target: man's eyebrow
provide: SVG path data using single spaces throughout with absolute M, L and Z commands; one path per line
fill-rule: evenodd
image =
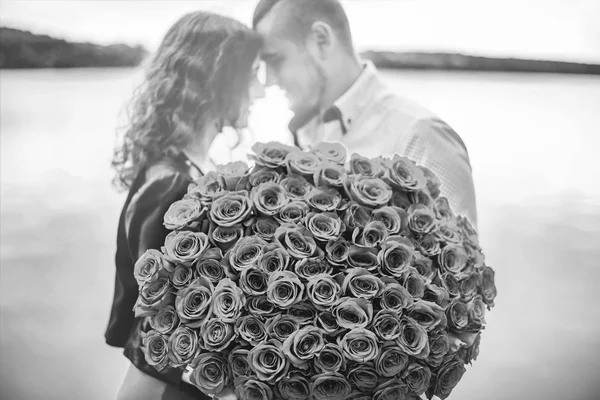
M 278 58 L 279 56 L 277 53 L 273 52 L 268 52 L 263 51 L 261 55 L 261 59 L 266 60 L 264 61 L 271 60 Z

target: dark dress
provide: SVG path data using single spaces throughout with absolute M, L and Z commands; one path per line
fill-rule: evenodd
M 192 180 L 190 168 L 194 168 L 201 172 L 182 153 L 178 158 L 164 160 L 140 171 L 132 185 L 121 213 L 117 235 L 116 268 L 114 298 L 109 321 L 105 334 L 106 343 L 111 346 L 124 348 L 124 354 L 138 369 L 155 378 L 179 388 L 183 392 L 199 399 L 211 399 L 196 388 L 181 381 L 183 369 L 167 367 L 160 372 L 146 362 L 141 347 L 141 339 L 139 333 L 142 328 L 143 318 L 135 318 L 133 308 L 138 296 L 138 286 L 133 274 L 134 263 L 148 249 L 160 249 L 169 231 L 163 225 L 163 216 L 171 204 L 184 196 Z

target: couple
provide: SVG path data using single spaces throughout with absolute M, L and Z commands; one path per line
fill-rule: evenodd
M 146 249 L 160 248 L 168 232 L 163 225 L 163 215 L 172 203 L 182 198 L 191 182 L 209 170 L 208 148 L 225 125 L 239 130 L 246 127 L 250 105 L 264 94 L 264 88 L 257 75 L 260 61 L 265 60 L 267 67 L 267 85 L 276 84 L 286 92 L 294 117 L 289 125 L 297 145 L 304 148 L 317 141 L 339 141 L 347 147 L 348 153 L 357 152 L 369 157 L 401 154 L 430 169 L 440 178 L 442 194 L 448 198 L 453 209 L 476 223 L 475 197 L 467 151 L 459 136 L 446 124 L 430 112 L 410 101 L 399 97 L 382 84 L 373 65 L 360 60 L 355 54 L 347 18 L 338 0 L 261 0 L 255 10 L 252 29 L 233 19 L 205 12 L 186 14 L 169 30 L 150 64 L 143 87 L 134 100 L 130 124 L 113 161 L 118 183 L 129 191 L 119 222 L 117 242 L 115 292 L 111 315 L 105 337 L 109 345 L 124 348 L 124 353 L 131 363 L 119 392 L 118 399 L 208 399 L 192 385 L 182 369 L 167 368 L 159 372 L 146 362 L 141 347 L 142 318 L 136 320 L 132 310 L 138 295 L 138 286 L 133 274 L 133 265 Z

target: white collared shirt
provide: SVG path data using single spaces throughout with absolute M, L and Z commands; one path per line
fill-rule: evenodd
M 349 155 L 355 152 L 367 157 L 402 155 L 432 170 L 439 178 L 442 184 L 441 194 L 447 197 L 453 212 L 464 215 L 477 227 L 476 201 L 470 163 L 466 147 L 458 135 L 444 122 L 432 112 L 411 100 L 400 97 L 380 81 L 375 67 L 371 62 L 367 61 L 359 78 L 334 104 L 340 111 L 344 126 L 336 120 L 324 124 L 320 116 L 316 116 L 296 132 L 298 144 L 305 149 L 311 144 L 320 141 L 339 142 L 346 146 Z

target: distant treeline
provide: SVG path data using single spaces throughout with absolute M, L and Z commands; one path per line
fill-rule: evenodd
M 517 72 L 556 73 L 581 74 L 600 74 L 600 65 L 565 62 L 504 58 L 492 58 L 459 54 L 437 53 L 411 53 L 376 51 L 368 51 L 361 54 L 363 58 L 370 59 L 379 68 L 399 69 L 438 70 L 492 71 Z
M 4 27 L 0 27 L 0 68 L 5 69 L 30 68 L 67 68 L 90 67 L 113 67 L 138 66 L 148 53 L 142 46 L 133 46 L 118 44 L 104 46 L 91 43 L 74 43 L 44 35 L 39 35 L 26 31 Z

